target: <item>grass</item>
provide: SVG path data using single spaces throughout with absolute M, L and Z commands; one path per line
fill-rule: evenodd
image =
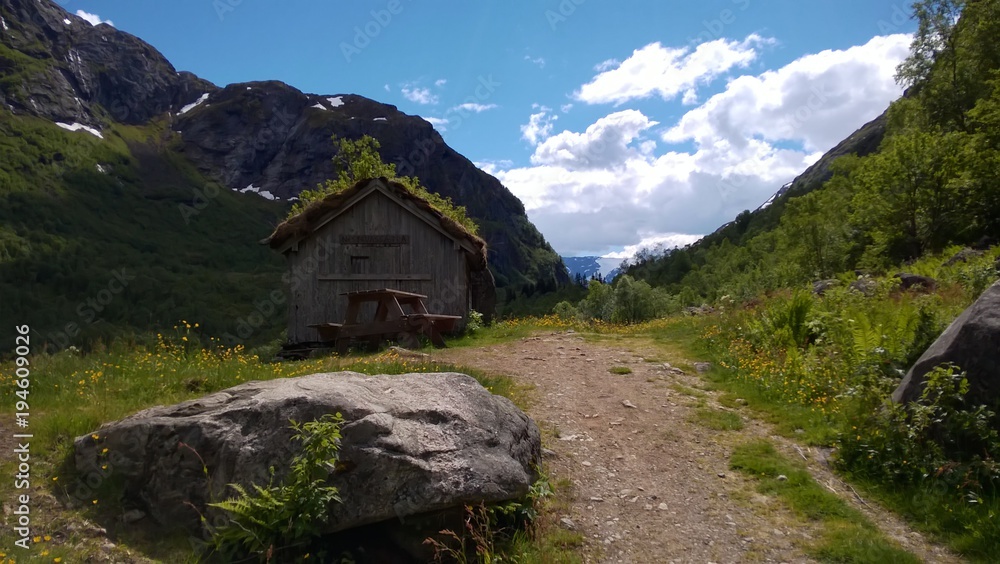
M 953 494 L 926 487 L 888 487 L 884 484 L 857 480 L 857 488 L 863 495 L 893 509 L 905 518 L 918 530 L 935 538 L 947 539 L 950 546 L 970 561 L 986 563 L 996 561 L 996 555 L 1000 553 L 1000 498 L 984 498 L 980 504 L 972 504 L 963 499 L 956 499 Z
M 809 555 L 823 562 L 879 563 L 883 562 L 918 563 L 919 559 L 891 542 L 863 515 L 837 496 L 819 485 L 802 465 L 783 456 L 767 440 L 759 440 L 741 445 L 733 450 L 729 467 L 757 479 L 759 493 L 779 498 L 798 515 L 822 525 L 822 534 L 815 544 L 808 549 Z
M 744 425 L 743 419 L 736 413 L 703 407 L 695 410 L 691 419 L 694 422 L 710 429 L 721 431 L 739 430 L 743 429 Z
M 267 363 L 241 346 L 204 349 L 194 341 L 197 324 L 183 323 L 170 335 L 157 335 L 150 346 L 124 341 L 85 354 L 70 351 L 32 357 L 31 364 L 34 377 L 30 390 L 32 475 L 33 530 L 52 557 L 61 557 L 65 563 L 85 557 L 69 542 L 83 543 L 79 549 L 92 555 L 100 554 L 99 538 L 64 534 L 68 522 L 80 527 L 85 519 L 108 528 L 117 544 L 167 562 L 189 561 L 191 550 L 186 537 L 174 538 L 148 534 L 134 527 L 121 527 L 117 522 L 125 510 L 120 503 L 119 490 L 107 479 L 93 496 L 74 495 L 76 480 L 72 467 L 73 439 L 95 431 L 102 423 L 122 418 L 145 408 L 187 400 L 250 381 L 292 377 L 311 373 L 347 370 L 370 374 L 399 374 L 411 372 L 458 372 L 469 374 L 493 393 L 506 397 L 523 408 L 528 406 L 530 388 L 517 384 L 508 377 L 460 366 L 409 359 L 390 352 L 377 353 L 341 358 L 336 356 L 303 362 Z M 0 400 L 3 406 L 14 406 L 14 362 L 0 362 Z M 17 499 L 12 480 L 0 483 L 0 498 Z M 16 538 L 8 527 L 0 531 L 0 547 L 13 547 Z M 13 463 L 0 465 L 5 475 L 15 475 Z M 74 503 L 66 509 L 56 499 Z M 42 512 L 38 504 L 47 499 L 47 508 Z M 12 413 L 3 412 L 0 416 L 12 419 Z M 124 560 L 124 552 L 114 553 Z
M 633 373 L 632 369 L 626 366 L 616 366 L 615 367 L 611 367 L 608 371 L 613 374 L 620 375 L 625 375 Z
M 699 390 L 676 382 L 669 385 L 669 388 L 681 394 L 700 399 L 707 399 L 709 396 L 705 391 Z

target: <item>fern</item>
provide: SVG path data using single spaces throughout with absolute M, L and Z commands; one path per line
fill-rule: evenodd
M 853 364 L 860 366 L 867 364 L 872 356 L 880 350 L 882 339 L 879 328 L 873 328 L 867 317 L 863 316 L 859 316 L 853 322 L 851 329 L 851 334 L 852 340 L 850 350 L 853 357 Z
M 271 467 L 271 482 L 265 487 L 253 483 L 253 494 L 240 484 L 228 484 L 236 493 L 235 497 L 209 505 L 229 513 L 229 520 L 225 525 L 211 529 L 215 551 L 228 559 L 250 556 L 269 562 L 278 551 L 287 556 L 320 535 L 329 518 L 331 504 L 340 501 L 337 488 L 326 484 L 326 478 L 335 466 L 338 455 L 342 417 L 339 412 L 335 415 L 325 415 L 319 420 L 304 423 L 290 422 L 295 433 L 291 439 L 302 443 L 302 451 L 293 458 L 288 478 L 279 486 L 273 485 L 274 469 Z

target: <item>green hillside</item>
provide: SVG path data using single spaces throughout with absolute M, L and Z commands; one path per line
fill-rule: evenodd
M 0 112 L 0 259 L 0 323 L 7 325 L 30 323 L 36 334 L 60 348 L 70 345 L 84 346 L 100 337 L 108 338 L 131 331 L 168 330 L 182 320 L 198 324 L 206 335 L 229 335 L 252 342 L 279 335 L 285 309 L 271 300 L 271 292 L 281 287 L 282 259 L 256 242 L 268 235 L 288 206 L 250 195 L 236 194 L 206 181 L 175 152 L 176 136 L 155 124 L 142 127 L 116 126 L 104 130 L 102 139 L 83 131 L 66 131 L 45 120 Z M 251 331 L 240 322 L 260 326 Z
M 856 269 L 881 274 L 929 253 L 937 253 L 952 245 L 987 245 L 1000 239 L 1000 97 L 997 74 L 1000 69 L 1000 9 L 995 2 L 958 2 L 924 1 L 914 6 L 921 22 L 911 57 L 900 66 L 897 79 L 909 88 L 908 95 L 892 104 L 884 120 L 885 134 L 874 153 L 863 143 L 879 136 L 861 136 L 856 144 L 829 165 L 833 176 L 824 183 L 814 175 L 798 179 L 786 196 L 764 210 L 743 213 L 732 223 L 689 248 L 661 256 L 642 255 L 628 274 L 668 289 L 692 306 L 725 295 L 746 300 L 761 292 L 825 278 Z

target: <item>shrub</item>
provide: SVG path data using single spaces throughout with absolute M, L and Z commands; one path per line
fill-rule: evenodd
M 466 325 L 466 331 L 471 334 L 484 328 L 483 314 L 471 308 L 468 313 Z
M 340 428 L 343 421 L 341 413 L 324 415 L 320 420 L 304 423 L 290 422 L 295 433 L 291 439 L 302 443 L 302 451 L 293 458 L 289 476 L 282 485 L 264 487 L 254 484 L 252 493 L 238 484 L 229 484 L 237 493 L 237 497 L 208 505 L 228 511 L 230 518 L 228 524 L 211 529 L 215 551 L 230 561 L 249 556 L 271 561 L 278 552 L 286 559 L 296 553 L 306 553 L 310 541 L 320 535 L 328 520 L 331 503 L 340 501 L 337 488 L 326 484 L 327 477 L 337 462 L 340 438 Z
M 968 380 L 953 366 L 941 366 L 928 373 L 925 388 L 917 401 L 902 405 L 886 400 L 880 409 L 868 410 L 868 414 L 854 420 L 850 432 L 845 432 L 840 439 L 839 464 L 850 472 L 870 478 L 895 482 L 936 483 L 961 490 L 973 501 L 983 494 L 996 492 L 1000 483 L 1000 468 L 995 459 L 1000 453 L 1000 438 L 994 424 L 995 414 L 984 406 L 971 406 L 966 398 L 969 387 Z
M 580 314 L 579 310 L 568 301 L 561 301 L 554 306 L 553 313 L 562 320 L 572 320 L 577 318 Z

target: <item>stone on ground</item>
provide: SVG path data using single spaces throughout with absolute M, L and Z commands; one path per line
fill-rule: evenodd
M 277 482 L 287 474 L 290 462 L 301 446 L 291 439 L 290 419 L 304 423 L 338 411 L 345 417 L 339 462 L 328 481 L 340 490 L 341 503 L 335 504 L 328 530 L 334 532 L 368 524 L 454 509 L 461 512 L 463 505 L 523 498 L 536 477 L 541 454 L 539 431 L 535 423 L 509 400 L 492 394 L 467 374 L 447 373 L 368 376 L 347 371 L 248 383 L 187 402 L 148 409 L 75 440 L 75 465 L 86 476 L 113 477 L 125 485 L 125 507 L 142 510 L 158 524 L 199 530 L 199 511 L 206 514 L 206 504 L 233 496 L 229 483 L 268 485 L 272 465 Z
M 901 403 L 914 401 L 920 397 L 926 381 L 926 375 L 937 366 L 950 362 L 965 372 L 970 386 L 967 400 L 970 405 L 986 405 L 994 407 L 1000 405 L 1000 328 L 1000 280 L 989 288 L 947 328 L 914 364 L 892 395 L 893 401 Z

